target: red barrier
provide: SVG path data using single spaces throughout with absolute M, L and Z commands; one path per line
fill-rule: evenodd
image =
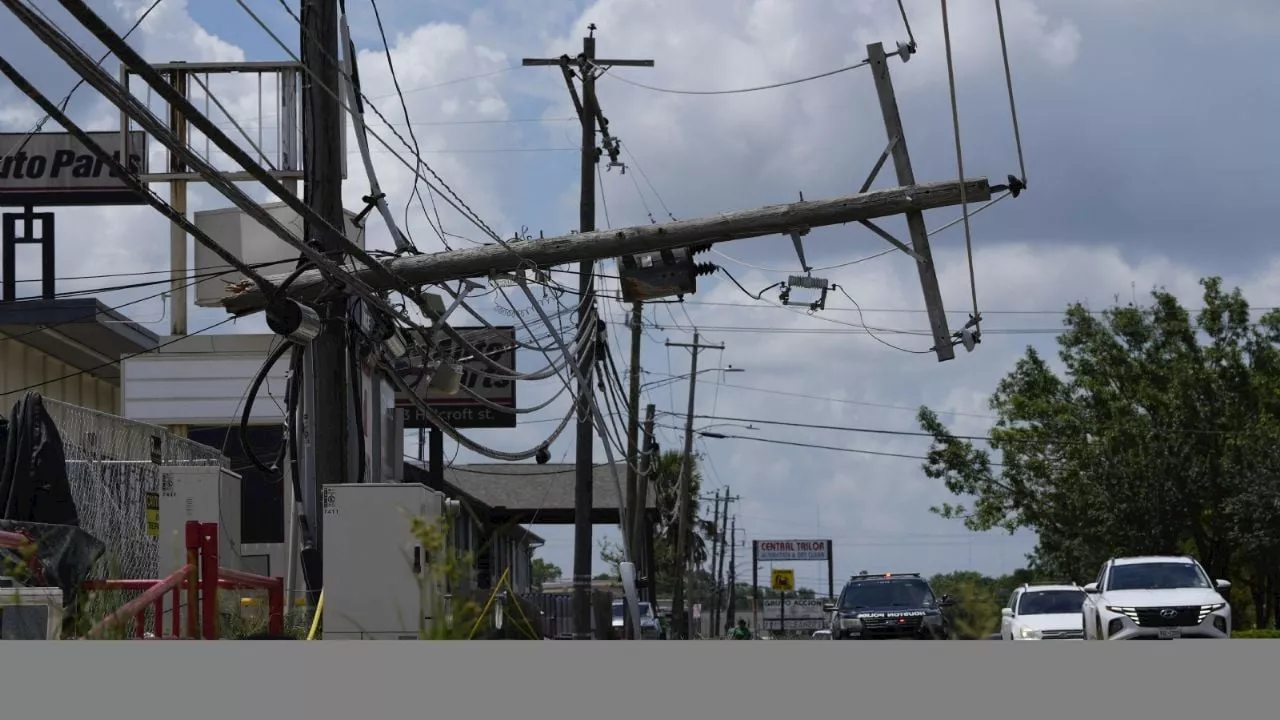
M 94 627 L 87 636 L 96 637 L 108 626 L 135 618 L 134 635 L 140 638 L 145 636 L 144 617 L 148 607 L 155 606 L 154 635 L 156 639 L 178 639 L 183 637 L 180 608 L 184 588 L 186 597 L 187 638 L 219 639 L 220 633 L 219 589 L 266 589 L 268 612 L 268 632 L 282 634 L 284 625 L 284 582 L 282 578 L 265 576 L 219 567 L 218 524 L 190 521 L 186 525 L 187 566 L 161 580 L 140 579 L 90 580 L 81 585 L 87 590 L 109 590 L 142 591 L 142 595 L 122 606 Z M 172 593 L 172 635 L 164 638 L 163 608 L 165 595 Z M 0 535 L 0 547 L 6 547 L 4 535 Z M 28 538 L 17 535 L 24 545 Z
M 218 560 L 218 527 L 216 523 L 205 523 L 200 525 L 202 558 L 207 572 L 202 575 L 202 580 L 207 583 L 206 587 L 215 587 L 221 589 L 261 589 L 267 591 L 268 623 L 268 632 L 272 634 L 282 634 L 284 626 L 284 582 L 282 578 L 266 576 L 220 567 Z M 204 624 L 205 638 L 216 639 L 220 634 L 219 624 L 220 620 L 216 592 L 208 592 L 202 597 L 205 604 Z
M 21 549 L 26 546 L 29 541 L 27 537 L 21 534 L 5 531 L 0 531 L 0 549 Z
M 195 567 L 186 565 L 159 582 L 147 581 L 143 582 L 152 582 L 152 586 L 144 591 L 140 596 L 126 603 L 97 624 L 85 636 L 89 638 L 99 637 L 107 627 L 118 626 L 131 618 L 135 618 L 135 635 L 140 638 L 145 635 L 143 619 L 148 606 L 155 606 L 155 635 L 160 638 L 163 634 L 163 604 L 164 596 L 172 591 L 176 592 L 189 575 L 195 572 Z M 126 589 L 113 585 L 109 585 L 109 589 Z M 107 584 L 113 581 L 100 581 Z

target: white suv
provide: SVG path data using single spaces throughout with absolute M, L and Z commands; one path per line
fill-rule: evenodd
M 1212 581 L 1196 559 L 1185 556 L 1143 556 L 1111 559 L 1103 565 L 1095 582 L 1084 586 L 1087 598 L 1082 607 L 1085 639 L 1169 639 L 1181 637 L 1214 638 L 1230 638 L 1231 608 L 1221 593 L 1231 586 L 1226 580 Z
M 1080 640 L 1084 637 L 1081 625 L 1081 611 L 1087 594 L 1078 586 L 1062 584 L 1049 584 L 1033 585 L 1027 584 L 1015 589 L 1002 613 L 1000 638 L 1004 640 L 1038 640 L 1061 639 Z

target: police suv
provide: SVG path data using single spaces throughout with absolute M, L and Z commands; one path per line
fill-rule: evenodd
M 824 605 L 824 612 L 829 614 L 832 639 L 901 639 L 910 640 L 951 639 L 951 624 L 941 610 L 954 604 L 954 600 L 948 595 L 936 597 L 929 583 L 917 573 L 886 573 L 874 575 L 863 573 L 847 581 L 836 603 Z

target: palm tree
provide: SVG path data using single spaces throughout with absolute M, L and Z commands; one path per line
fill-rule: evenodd
M 666 451 L 657 458 L 653 476 L 655 503 L 659 512 L 660 523 L 655 541 L 655 557 L 660 585 L 669 586 L 672 581 L 671 572 L 674 565 L 674 557 L 678 543 L 678 495 L 679 483 L 685 460 L 684 453 L 677 451 Z M 689 459 L 692 464 L 689 473 L 689 502 L 685 525 L 691 530 L 686 539 L 686 559 L 682 566 L 687 570 L 705 564 L 709 556 L 708 539 L 715 536 L 716 530 L 715 523 L 701 518 L 701 506 L 700 499 L 702 478 L 696 456 Z

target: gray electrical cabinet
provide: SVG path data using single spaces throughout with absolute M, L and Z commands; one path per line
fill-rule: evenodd
M 323 639 L 417 639 L 421 628 L 429 629 L 436 618 L 432 616 L 442 605 L 440 567 L 432 573 L 432 564 L 442 559 L 431 557 L 411 531 L 411 520 L 416 517 L 431 523 L 439 522 L 446 510 L 445 496 L 418 483 L 365 483 L 325 485 L 322 492 L 324 592 Z

